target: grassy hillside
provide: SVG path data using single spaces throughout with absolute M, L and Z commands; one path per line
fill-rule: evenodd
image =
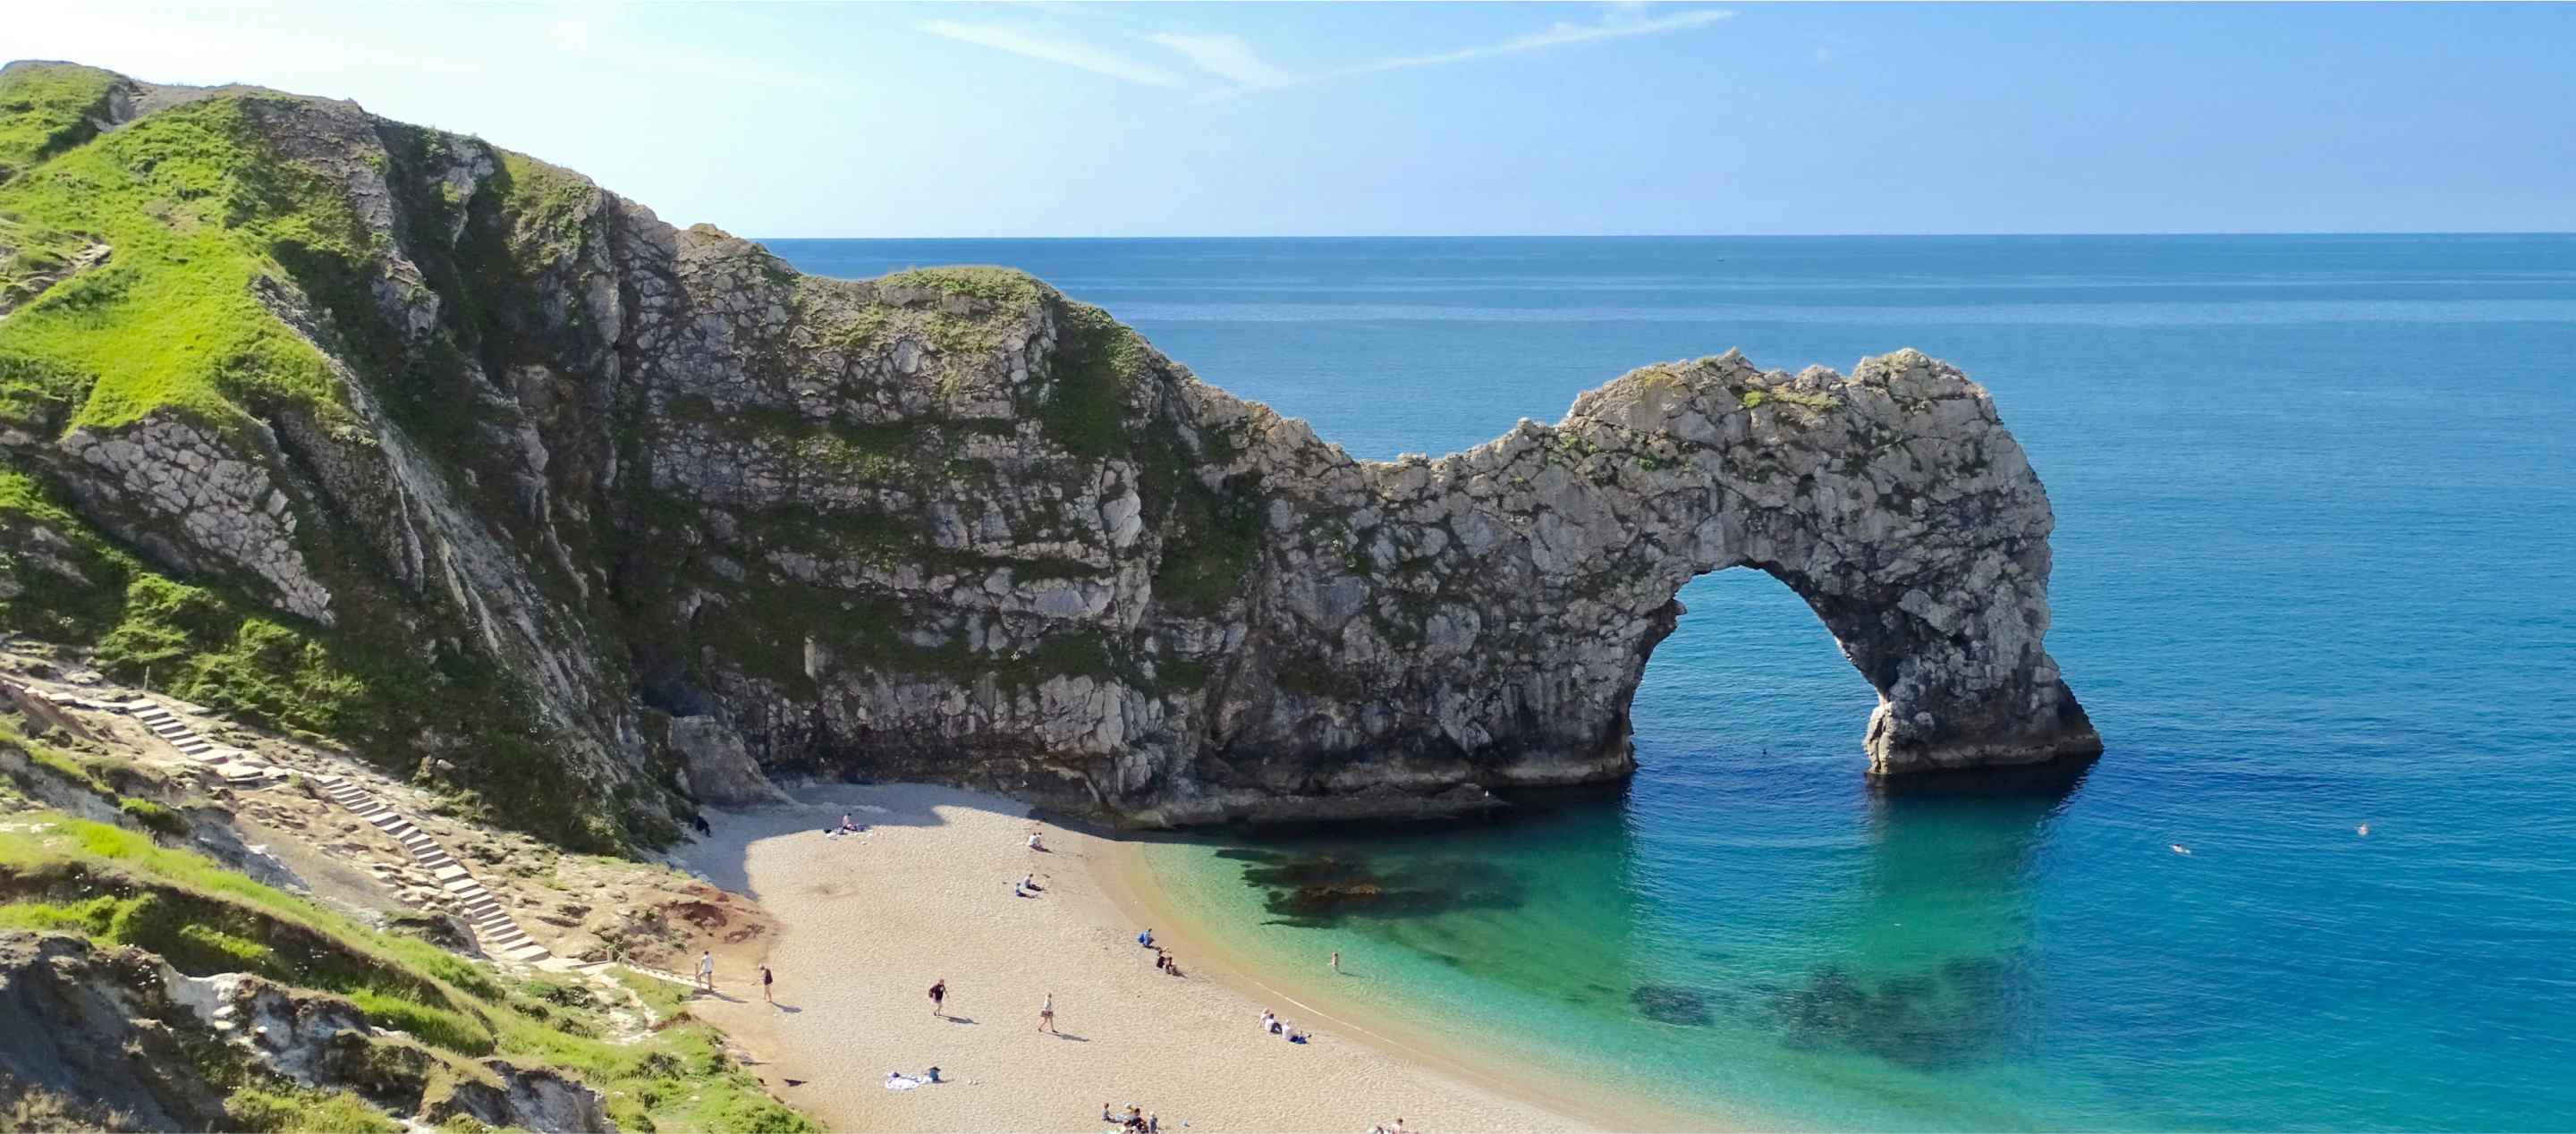
M 182 576 L 111 535 L 68 491 L 49 445 L 75 429 L 109 434 L 148 415 L 169 415 L 229 437 L 290 417 L 363 448 L 332 360 L 280 316 L 278 296 L 299 297 L 318 313 L 320 331 L 398 411 L 421 399 L 453 407 L 464 399 L 449 387 L 413 389 L 414 369 L 446 357 L 390 346 L 367 285 L 389 250 L 386 233 L 365 223 L 344 180 L 281 147 L 306 100 L 258 91 L 229 92 L 167 108 L 102 134 L 94 125 L 124 80 L 87 67 L 18 64 L 0 72 L 0 629 L 91 649 L 99 669 L 277 730 L 328 738 L 406 775 L 432 754 L 452 764 L 461 809 L 583 850 L 616 851 L 667 840 L 676 830 L 650 792 L 630 785 L 614 800 L 573 774 L 528 706 L 526 690 L 468 649 L 472 631 L 392 585 L 374 547 L 338 523 L 306 523 L 297 550 L 332 593 L 338 619 L 328 628 L 277 612 L 255 595 L 257 581 L 210 571 Z M 528 187 L 477 221 L 499 233 L 535 230 L 589 186 L 520 160 Z M 383 166 L 389 157 L 363 129 L 358 157 Z
M 554 1068 L 605 1094 L 610 1115 L 625 1131 L 807 1131 L 813 1124 L 770 1097 L 724 1053 L 718 1033 L 678 1012 L 676 990 L 635 977 L 642 995 L 617 998 L 574 978 L 508 976 L 425 943 L 372 930 L 300 897 L 261 884 L 197 855 L 160 846 L 145 834 L 41 811 L 21 810 L 0 831 L 0 930 L 55 932 L 149 951 L 191 977 L 239 971 L 346 1001 L 377 1026 L 405 1036 L 372 1038 L 364 1061 L 381 1080 L 363 1085 L 373 1101 L 348 1091 L 303 1089 L 221 1044 L 201 1050 L 195 1073 L 226 1092 L 226 1116 L 242 1130 L 396 1130 L 384 1099 L 417 1100 L 417 1119 L 470 1130 L 446 1102 L 460 1083 L 493 1079 L 475 1060 L 497 1054 L 517 1066 Z M 0 1098 L 0 1113 L 41 1114 L 50 1101 Z M 651 1013 L 659 1030 L 617 1026 L 620 1013 Z

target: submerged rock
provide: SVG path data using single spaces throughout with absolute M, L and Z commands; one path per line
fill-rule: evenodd
M 1677 986 L 1651 984 L 1639 986 L 1631 992 L 1630 1000 L 1641 1015 L 1657 1022 L 1684 1026 L 1705 1027 L 1711 1025 L 1715 1018 L 1708 995 L 1698 990 Z

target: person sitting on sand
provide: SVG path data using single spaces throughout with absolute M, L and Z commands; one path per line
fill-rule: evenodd
M 857 833 L 858 829 L 854 824 L 851 814 L 845 813 L 840 819 L 838 830 L 843 833 Z
M 1105 1101 L 1101 1104 L 1101 1121 L 1105 1124 L 1113 1124 L 1117 1121 L 1110 1104 Z
M 1145 1128 L 1146 1134 L 1160 1134 L 1159 1119 L 1158 1114 L 1149 1114 L 1146 1119 Z
M 1148 928 L 1137 935 L 1137 943 L 1143 947 L 1154 947 L 1152 930 Z
M 1166 954 L 1165 959 L 1164 971 L 1169 975 L 1175 977 L 1183 976 L 1182 969 L 1176 958 Z
M 1157 957 L 1155 965 L 1158 971 L 1166 970 L 1170 961 L 1168 953 L 1160 949 L 1157 949 Z
M 1266 1034 L 1272 1031 L 1277 1022 L 1275 1015 L 1269 1010 L 1264 1008 L 1260 1022 L 1261 1031 Z
M 1042 887 L 1035 883 L 1033 874 L 1025 874 L 1020 884 L 1022 888 L 1032 892 L 1042 892 Z
M 1040 833 L 1034 831 L 1028 836 L 1027 847 L 1033 851 L 1045 852 L 1047 848 L 1043 845 Z

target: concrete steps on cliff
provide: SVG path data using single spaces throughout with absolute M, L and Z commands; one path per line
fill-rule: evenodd
M 531 963 L 553 957 L 549 949 L 538 943 L 512 918 L 497 896 L 487 889 L 444 846 L 399 811 L 382 802 L 345 777 L 331 775 L 313 777 L 323 797 L 393 838 L 416 867 L 428 870 L 439 889 L 446 894 L 469 927 L 479 948 L 486 954 L 519 963 Z

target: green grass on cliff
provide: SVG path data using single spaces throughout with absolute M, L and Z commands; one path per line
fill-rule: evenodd
M 567 777 L 572 774 L 527 726 L 510 690 L 489 667 L 435 645 L 422 645 L 400 619 L 344 616 L 344 626 L 326 631 L 284 618 L 226 587 L 185 583 L 158 572 L 81 522 L 61 499 L 0 457 L 0 566 L 23 590 L 16 598 L 0 599 L 0 628 L 49 641 L 89 644 L 94 665 L 118 679 L 235 715 L 251 725 L 345 742 L 358 755 L 405 775 L 415 771 L 414 739 L 434 732 L 463 738 L 447 757 L 470 770 L 481 790 L 459 801 L 462 813 L 540 834 L 575 850 L 614 851 L 626 846 L 627 834 Z M 38 561 L 35 532 L 49 533 L 43 557 L 79 573 L 75 580 Z
M 1047 289 L 1033 277 L 1016 269 L 981 264 L 908 269 L 883 276 L 877 281 L 881 286 L 918 287 L 992 303 L 1006 308 L 1019 309 L 1034 305 L 1046 295 Z
M 541 261 L 576 245 L 599 194 L 594 184 L 575 173 L 511 151 L 500 151 L 503 175 L 492 183 L 505 196 L 498 209 L 510 219 L 513 238 L 523 261 Z
M 0 72 L 0 181 L 6 181 L 21 170 L 95 135 L 90 121 L 101 114 L 118 77 L 110 71 L 74 65 L 23 64 Z
M 1128 395 L 1143 373 L 1146 353 L 1142 339 L 1099 307 L 1069 302 L 1063 305 L 1058 328 L 1059 340 L 1046 393 L 1037 412 L 1051 439 L 1080 456 L 1099 458 L 1117 453 L 1125 449 L 1124 421 Z
M 72 270 L 77 257 L 92 244 L 88 238 L 78 233 L 33 226 L 0 214 L 0 311 L 20 305 Z
M 80 233 L 113 249 L 106 263 L 58 284 L 0 323 L 0 420 L 60 428 L 116 426 L 168 405 L 217 426 L 239 423 L 245 405 L 291 403 L 334 421 L 341 397 L 321 354 L 262 305 L 255 290 L 259 280 L 288 278 L 279 256 L 360 255 L 368 240 L 348 204 L 344 185 L 272 151 L 248 117 L 252 94 L 209 99 L 165 110 L 44 161 L 0 186 L 0 214 L 31 234 Z M 9 75 L 10 83 L 32 81 L 48 72 L 23 70 Z
M 418 697 L 423 689 L 399 694 L 378 684 L 387 678 L 349 667 L 307 634 L 220 590 L 181 583 L 150 570 L 134 556 L 98 535 L 33 479 L 0 463 L 0 532 L 19 548 L 0 555 L 25 593 L 0 602 L 0 627 L 49 640 L 94 643 L 94 663 L 109 673 L 186 699 L 240 714 L 254 723 L 315 734 L 362 736 L 391 725 L 399 697 Z M 62 544 L 47 555 L 82 576 L 75 580 L 33 560 L 31 533 L 42 531 Z
M 324 337 L 414 438 L 466 469 L 488 515 L 511 516 L 510 478 L 473 437 L 471 349 L 492 373 L 545 355 L 522 340 L 536 303 L 524 275 L 578 242 L 596 191 L 575 174 L 507 154 L 468 208 L 445 171 L 481 154 L 480 142 L 386 125 L 359 131 L 351 158 L 386 175 L 398 230 L 407 233 L 442 300 L 450 334 L 409 340 L 389 327 L 371 293 L 390 243 L 358 217 L 345 180 L 280 152 L 278 138 L 330 145 L 328 108 L 286 95 L 224 94 L 160 111 L 99 136 L 67 125 L 114 80 L 101 71 L 38 65 L 0 75 L 0 139 L 44 137 L 43 158 L 0 184 L 0 287 L 59 276 L 68 256 L 99 242 L 110 249 L 105 261 L 50 286 L 0 321 L 0 426 L 51 437 L 79 427 L 106 429 L 172 410 L 227 432 L 298 415 L 329 431 L 351 424 L 332 365 L 259 298 L 299 290 L 321 317 Z M 299 548 L 334 597 L 334 627 L 276 615 L 238 579 L 164 571 L 75 511 L 38 464 L 0 455 L 0 572 L 15 593 L 0 602 L 0 629 L 94 648 L 101 669 L 264 726 L 334 739 L 389 770 L 409 774 L 432 748 L 478 788 L 465 810 L 582 849 L 615 850 L 634 839 L 667 839 L 647 807 L 601 798 L 550 752 L 523 687 L 447 645 L 472 633 L 390 585 L 374 548 L 338 524 L 306 524 Z M 461 224 L 471 253 L 443 247 Z M 517 529 L 495 525 L 546 564 Z M 570 590 L 540 567 L 540 584 Z
M 606 1095 L 610 1115 L 623 1130 L 806 1132 L 820 1128 L 771 1097 L 725 1054 L 714 1029 L 660 1006 L 660 1028 L 623 1043 L 611 1038 L 606 991 L 558 978 L 514 980 L 418 940 L 377 932 L 295 895 L 268 887 L 193 853 L 160 847 L 141 834 L 45 812 L 18 812 L 0 836 L 0 928 L 64 932 L 152 951 L 188 975 L 249 971 L 278 983 L 344 997 L 378 1026 L 407 1033 L 426 1053 L 432 1081 L 491 1077 L 470 1059 L 496 1054 L 521 1065 L 551 1065 Z M 245 1088 L 271 1097 L 232 1093 L 245 1129 L 370 1129 L 347 1096 L 305 1092 L 281 1082 Z M 399 1047 L 401 1041 L 373 1040 L 381 1048 Z

